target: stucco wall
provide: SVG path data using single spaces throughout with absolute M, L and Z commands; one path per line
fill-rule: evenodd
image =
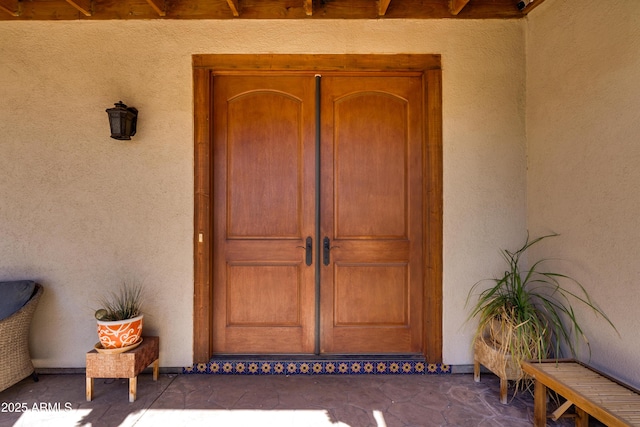
M 605 371 L 640 386 L 640 340 L 638 336 L 640 294 L 638 287 L 640 268 L 637 259 L 640 248 L 638 213 L 640 209 L 640 143 L 640 3 L 636 0 L 566 0 L 542 5 L 529 16 L 527 34 L 527 125 L 528 147 L 528 223 L 532 232 L 554 231 L 563 234 L 547 247 L 544 255 L 561 258 L 555 265 L 580 281 L 617 327 L 620 336 L 601 319 L 584 309 L 576 311 L 591 342 L 591 363 Z M 588 350 L 582 345 L 581 360 L 589 360 Z
M 338 21 L 167 21 L 56 22 L 0 22 L 0 280 L 30 277 L 41 282 L 47 290 L 34 319 L 31 344 L 37 367 L 84 367 L 84 352 L 96 342 L 93 309 L 104 289 L 128 279 L 143 281 L 148 290 L 146 332 L 161 335 L 162 366 L 184 366 L 192 363 L 193 225 L 193 150 L 191 54 L 201 53 L 442 53 L 444 114 L 444 362 L 450 364 L 470 364 L 473 324 L 466 324 L 465 297 L 471 285 L 480 278 L 491 277 L 500 264 L 497 248 L 519 243 L 525 231 L 524 21 L 404 20 Z M 140 110 L 138 133 L 130 143 L 109 139 L 105 109 L 120 100 Z

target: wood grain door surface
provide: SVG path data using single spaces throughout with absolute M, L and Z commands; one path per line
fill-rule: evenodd
M 321 274 L 321 350 L 327 353 L 416 353 L 422 350 L 422 169 L 422 142 L 421 77 L 333 77 L 329 76 L 322 79 L 321 234 L 330 238 L 330 263 L 323 266 Z
M 290 75 L 234 75 L 215 75 L 213 82 L 213 320 L 213 351 L 218 354 L 290 354 L 294 353 L 357 354 L 421 353 L 422 349 L 423 237 L 422 174 L 423 144 L 422 78 L 415 76 L 375 76 L 329 75 L 321 78 L 320 123 L 316 123 L 316 80 L 312 74 Z M 320 130 L 319 183 L 316 177 L 316 128 Z M 313 242 L 313 257 L 307 258 L 305 244 L 309 236 Z M 317 275 L 320 292 L 316 294 Z

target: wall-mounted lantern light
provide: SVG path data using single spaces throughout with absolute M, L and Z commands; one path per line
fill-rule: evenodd
M 109 118 L 111 133 L 111 138 L 119 140 L 130 140 L 132 136 L 136 133 L 137 120 L 138 110 L 132 107 L 128 107 L 120 101 L 114 104 L 115 106 L 106 110 L 108 114 Z

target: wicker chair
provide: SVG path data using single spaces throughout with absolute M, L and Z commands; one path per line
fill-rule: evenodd
M 37 305 L 43 292 L 43 287 L 37 283 L 34 293 L 28 302 L 16 312 L 7 318 L 0 320 L 0 391 L 4 390 L 30 375 L 37 381 L 37 377 L 31 359 L 28 345 L 30 324 Z

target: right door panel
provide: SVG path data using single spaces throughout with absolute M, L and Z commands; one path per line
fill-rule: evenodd
M 320 310 L 321 352 L 338 354 L 369 353 L 417 353 L 422 351 L 423 313 L 423 144 L 422 78 L 417 76 L 380 77 L 346 76 L 323 76 L 321 104 L 321 235 L 328 242 L 321 273 Z

